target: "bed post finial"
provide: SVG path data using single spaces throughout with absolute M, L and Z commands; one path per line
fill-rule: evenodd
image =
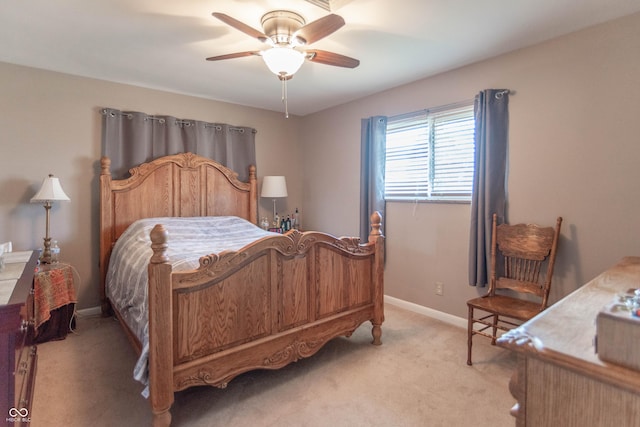
M 382 218 L 380 212 L 374 211 L 370 218 L 371 224 L 371 231 L 369 237 L 369 242 L 374 242 L 376 238 L 382 236 L 381 228 Z
M 109 157 L 104 156 L 102 157 L 101 158 L 101 175 L 110 175 L 110 169 L 111 161 Z
M 167 263 L 169 259 L 166 251 L 168 246 L 167 242 L 168 232 L 162 224 L 158 224 L 153 227 L 150 233 L 151 245 L 153 252 L 150 262 L 153 264 Z

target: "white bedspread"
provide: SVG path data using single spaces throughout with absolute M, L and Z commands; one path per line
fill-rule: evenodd
M 153 218 L 139 220 L 130 225 L 117 241 L 112 251 L 106 279 L 106 295 L 144 347 L 134 370 L 134 377 L 143 383 L 148 384 L 148 306 L 147 302 L 148 282 L 147 268 L 152 254 L 150 236 L 151 229 L 157 224 L 163 224 L 168 232 L 168 254 L 173 271 L 196 269 L 199 265 L 199 258 L 204 255 L 221 252 L 225 250 L 238 250 L 251 243 L 266 236 L 274 235 L 239 217 L 223 216 L 219 217 Z M 146 397 L 148 389 L 143 392 Z

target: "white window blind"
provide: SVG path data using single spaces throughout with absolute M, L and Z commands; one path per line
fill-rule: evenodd
M 385 197 L 388 200 L 423 200 L 470 201 L 474 168 L 474 116 L 472 100 L 462 105 L 415 112 L 389 118 L 387 123 L 386 146 Z

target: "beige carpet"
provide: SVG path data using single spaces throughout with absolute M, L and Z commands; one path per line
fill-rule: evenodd
M 226 389 L 198 387 L 178 393 L 172 410 L 174 426 L 307 426 L 311 427 L 426 426 L 514 426 L 514 420 L 508 413 L 514 402 L 508 391 L 508 382 L 515 365 L 515 356 L 504 349 L 491 346 L 488 340 L 475 337 L 474 342 L 474 366 L 466 366 L 466 331 L 430 318 L 389 305 L 385 307 L 386 320 L 383 326 L 383 346 L 371 346 L 370 323 L 363 324 L 350 338 L 339 338 L 330 342 L 314 356 L 277 371 L 257 371 L 244 374 L 232 381 Z M 142 386 L 131 378 L 136 356 L 119 325 L 112 318 L 80 317 L 77 332 L 63 340 L 38 345 L 39 362 L 31 421 L 31 427 L 58 426 L 148 426 L 151 420 L 149 404 L 140 394 Z

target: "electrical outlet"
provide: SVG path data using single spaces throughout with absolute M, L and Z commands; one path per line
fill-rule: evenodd
M 444 286 L 445 285 L 441 282 L 436 282 L 435 285 L 435 291 L 436 295 L 443 296 Z

